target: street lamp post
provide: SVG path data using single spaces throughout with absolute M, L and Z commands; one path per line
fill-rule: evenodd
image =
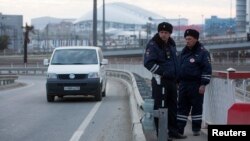
M 5 29 L 4 30 L 5 26 L 5 22 L 4 24 L 5 17 L 3 15 L 2 17 L 0 12 L 0 32 L 1 30 L 0 35 L 0 36 L 4 35 Z
M 105 32 L 105 0 L 103 0 L 103 48 L 105 48 L 106 37 Z
M 202 13 L 201 18 L 202 18 L 201 21 L 202 19 L 201 24 L 201 34 L 203 39 L 204 37 L 204 15 Z
M 2 36 L 2 32 L 3 26 L 2 21 L 0 21 L 0 29 L 1 33 L 0 31 L 0 36 Z
M 26 67 L 27 61 L 27 45 L 30 41 L 29 36 L 29 32 L 33 31 L 34 27 L 32 26 L 28 26 L 26 22 L 26 26 L 24 27 L 23 27 L 25 31 L 24 32 L 24 64 Z
M 97 46 L 97 0 L 94 0 L 93 3 L 93 46 Z
M 178 17 L 178 41 L 180 41 L 180 29 L 181 31 L 180 24 L 181 24 L 180 21 L 181 23 L 180 19 L 181 15 L 178 15 L 179 19 Z

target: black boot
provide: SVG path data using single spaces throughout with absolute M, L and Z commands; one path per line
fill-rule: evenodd
M 170 135 L 169 137 L 175 139 L 184 139 L 188 137 L 179 133 L 175 133 L 177 134 Z

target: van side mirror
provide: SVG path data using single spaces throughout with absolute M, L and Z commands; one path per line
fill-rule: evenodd
M 107 65 L 108 63 L 108 59 L 103 59 L 101 63 L 101 65 Z
M 44 66 L 48 66 L 49 64 L 49 58 L 48 60 L 47 58 L 43 60 L 43 64 Z

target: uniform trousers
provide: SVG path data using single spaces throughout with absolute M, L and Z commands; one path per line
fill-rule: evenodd
M 179 133 L 183 134 L 184 133 L 184 129 L 186 125 L 190 112 L 191 112 L 192 126 L 192 131 L 200 131 L 201 127 L 202 120 L 203 102 L 203 100 L 204 94 L 200 94 L 199 91 L 200 83 L 198 82 L 180 82 L 179 88 L 179 92 L 178 107 L 177 120 L 179 131 Z

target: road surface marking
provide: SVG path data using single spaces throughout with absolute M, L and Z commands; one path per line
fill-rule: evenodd
M 80 137 L 84 134 L 85 130 L 92 119 L 99 108 L 101 104 L 101 102 L 97 102 L 93 108 L 91 110 L 87 116 L 76 131 L 75 132 L 71 138 L 70 141 L 79 141 Z

